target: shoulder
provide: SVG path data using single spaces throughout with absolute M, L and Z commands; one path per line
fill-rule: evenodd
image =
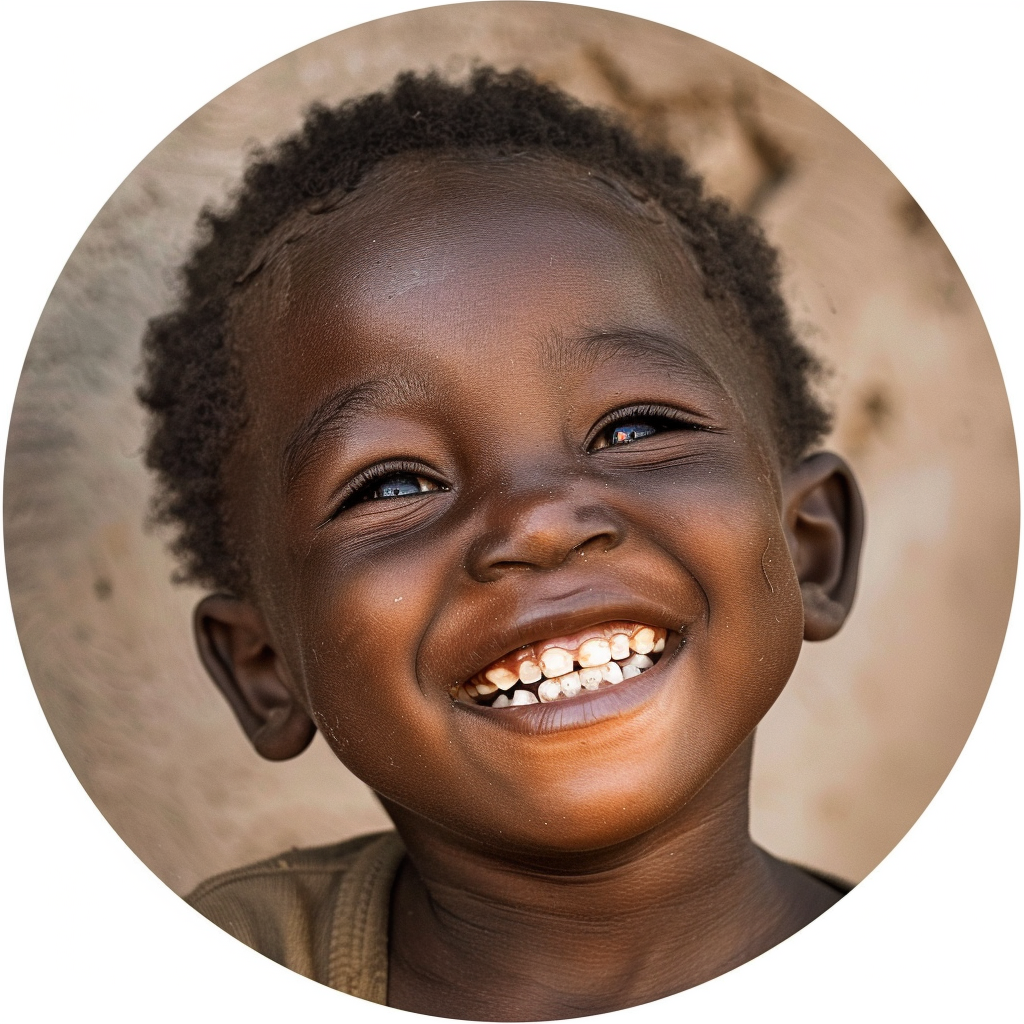
M 356 837 L 340 843 L 308 848 L 295 848 L 258 862 L 221 873 L 205 880 L 184 898 L 192 905 L 206 903 L 225 892 L 242 894 L 258 888 L 267 880 L 280 881 L 287 885 L 322 885 L 332 876 L 343 875 L 367 848 L 379 845 L 381 841 L 397 835 L 392 832 L 381 832 Z
M 256 863 L 219 874 L 202 882 L 185 900 L 216 925 L 275 961 L 321 983 L 331 984 L 332 966 L 345 951 L 339 949 L 338 919 L 348 920 L 356 911 L 373 918 L 378 931 L 382 914 L 385 928 L 391 884 L 404 851 L 396 832 L 381 832 L 330 845 L 289 851 Z M 349 936 L 341 935 L 342 945 L 352 945 Z

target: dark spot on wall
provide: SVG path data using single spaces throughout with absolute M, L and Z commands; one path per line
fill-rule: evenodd
M 857 395 L 844 423 L 840 422 L 839 433 L 841 442 L 850 455 L 856 456 L 864 453 L 875 439 L 888 437 L 897 415 L 897 403 L 891 388 L 883 382 L 872 382 L 865 386 Z
M 932 227 L 930 220 L 916 201 L 909 194 L 905 194 L 897 204 L 895 212 L 897 221 L 901 224 L 906 232 L 911 235 L 920 235 Z
M 795 162 L 793 156 L 765 126 L 759 112 L 755 92 L 741 82 L 728 89 L 699 86 L 675 92 L 649 93 L 640 88 L 629 74 L 608 51 L 597 44 L 584 48 L 583 55 L 610 91 L 616 104 L 627 116 L 634 130 L 647 142 L 659 145 L 669 145 L 669 118 L 679 115 L 690 120 L 731 120 L 739 131 L 760 169 L 760 178 L 749 197 L 741 205 L 743 212 L 755 217 L 791 176 Z
M 743 87 L 738 87 L 734 95 L 733 104 L 737 119 L 748 142 L 761 163 L 763 170 L 761 180 L 746 205 L 744 212 L 751 216 L 756 216 L 792 175 L 795 161 L 793 157 L 765 127 L 761 120 L 753 94 Z
M 815 802 L 818 816 L 827 823 L 834 824 L 849 818 L 854 805 L 851 796 L 847 792 L 835 789 L 830 789 L 822 793 Z
M 107 600 L 112 596 L 113 588 L 111 581 L 105 577 L 97 577 L 93 584 L 93 590 L 99 600 Z
M 893 416 L 894 410 L 889 394 L 879 385 L 870 389 L 862 399 L 862 409 L 872 429 L 878 431 L 884 430 Z
M 907 257 L 920 260 L 919 268 L 911 279 L 918 284 L 922 297 L 928 304 L 941 309 L 944 313 L 948 310 L 960 311 L 972 304 L 956 263 L 930 220 L 914 199 L 907 192 L 901 192 L 893 206 L 893 216 L 909 243 Z
M 647 142 L 665 146 L 668 139 L 668 126 L 667 122 L 668 104 L 664 98 L 649 96 L 639 89 L 625 70 L 607 50 L 597 44 L 584 48 L 584 56 L 611 92 L 617 105 L 626 113 L 634 128 Z

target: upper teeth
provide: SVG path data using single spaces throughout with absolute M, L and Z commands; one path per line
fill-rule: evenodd
M 500 689 L 506 690 L 512 687 L 519 679 L 518 675 L 503 667 L 494 667 L 485 672 L 486 679 Z
M 558 700 L 575 696 L 581 689 L 592 690 L 604 685 L 613 685 L 649 669 L 655 663 L 650 654 L 658 655 L 664 650 L 667 634 L 664 629 L 633 623 L 607 623 L 584 631 L 577 638 L 545 641 L 523 647 L 498 660 L 469 682 L 453 689 L 453 696 L 474 701 L 498 694 L 490 703 L 491 708 L 497 708 Z
M 656 640 L 655 630 L 648 628 L 643 628 L 630 639 L 630 648 L 640 654 L 646 655 L 653 650 Z
M 580 645 L 578 657 L 579 664 L 585 668 L 596 667 L 606 664 L 612 659 L 611 646 L 608 640 L 601 639 L 591 639 Z
M 612 636 L 610 643 L 610 650 L 611 658 L 617 660 L 628 657 L 630 653 L 629 640 L 628 636 L 620 633 Z
M 544 674 L 548 679 L 560 676 L 568 672 L 572 671 L 574 659 L 568 651 L 555 647 L 541 653 L 540 664 Z
M 540 666 L 534 661 L 527 659 L 520 664 L 518 677 L 521 682 L 529 684 L 539 681 L 542 677 L 542 671 Z

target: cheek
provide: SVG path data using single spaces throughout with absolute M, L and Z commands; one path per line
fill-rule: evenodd
M 706 678 L 717 680 L 721 697 L 738 715 L 737 725 L 744 733 L 754 727 L 782 691 L 795 665 L 802 645 L 803 611 L 798 581 L 784 539 L 782 525 L 774 505 L 756 500 L 722 507 L 713 522 L 708 522 L 702 564 L 707 570 L 698 579 L 706 594 L 709 611 L 703 642 L 695 652 L 706 664 Z
M 373 557 L 342 564 L 340 558 L 329 563 L 310 557 L 301 582 L 300 612 L 294 630 L 302 677 L 314 719 L 330 746 L 349 769 L 379 792 L 394 792 L 404 774 L 427 756 L 433 736 L 441 729 L 450 701 L 446 692 L 421 689 L 416 672 L 418 647 L 438 601 L 446 575 L 439 567 L 448 564 L 435 547 L 429 552 L 404 551 L 401 557 Z
M 744 693 L 752 710 L 770 706 L 794 667 L 803 641 L 803 608 L 799 585 L 787 545 L 775 495 L 766 481 L 765 470 L 753 464 L 695 473 L 684 484 L 656 497 L 649 529 L 692 576 L 704 599 L 704 617 L 690 628 L 689 653 L 701 666 L 700 675 L 712 688 Z

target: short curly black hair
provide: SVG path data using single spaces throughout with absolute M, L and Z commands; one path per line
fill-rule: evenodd
M 404 154 L 478 154 L 498 157 L 526 153 L 568 160 L 642 192 L 679 220 L 711 291 L 732 296 L 758 342 L 774 386 L 773 404 L 779 450 L 784 461 L 799 458 L 827 432 L 831 421 L 809 386 L 821 366 L 796 338 L 780 291 L 777 255 L 753 220 L 732 211 L 723 200 L 705 197 L 702 182 L 675 153 L 640 144 L 616 115 L 585 106 L 521 69 L 506 73 L 481 67 L 460 84 L 432 75 L 401 74 L 389 89 L 332 107 L 313 106 L 298 133 L 255 155 L 227 212 L 204 209 L 199 220 L 200 238 L 182 269 L 182 291 L 175 309 L 150 321 L 143 343 L 145 377 L 137 395 L 152 416 L 145 463 L 159 475 L 154 518 L 178 528 L 172 548 L 180 561 L 180 580 L 244 593 L 249 578 L 243 553 L 236 549 L 225 522 L 222 465 L 245 420 L 241 373 L 230 343 L 229 302 L 261 243 L 286 217 L 354 189 L 381 160 Z

